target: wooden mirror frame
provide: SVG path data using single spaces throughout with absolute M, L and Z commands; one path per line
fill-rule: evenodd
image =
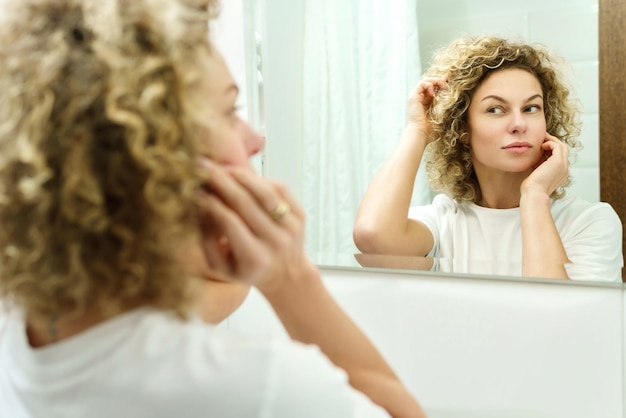
M 626 28 L 626 2 L 622 0 L 599 0 L 599 134 L 600 142 L 599 146 L 600 168 L 600 200 L 610 203 L 619 215 L 623 226 L 622 237 L 622 248 L 626 247 L 626 179 Z M 626 283 L 626 269 L 622 269 L 622 279 Z

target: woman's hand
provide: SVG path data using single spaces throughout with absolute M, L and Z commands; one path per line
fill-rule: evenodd
M 529 191 L 539 191 L 549 196 L 559 187 L 564 184 L 569 175 L 569 165 L 568 156 L 569 152 L 568 145 L 563 142 L 554 136 L 547 134 L 541 146 L 543 150 L 543 156 L 532 172 L 523 182 L 521 186 L 521 190 L 522 194 Z
M 201 163 L 207 171 L 208 179 L 202 197 L 202 208 L 205 215 L 202 222 L 203 236 L 202 248 L 211 274 L 216 279 L 226 281 L 235 281 L 255 286 L 265 291 L 272 290 L 279 287 L 284 280 L 294 280 L 313 267 L 303 251 L 305 217 L 303 209 L 283 185 L 259 176 L 249 169 L 236 167 L 223 167 L 211 161 L 205 160 Z
M 407 128 L 414 129 L 418 129 L 424 137 L 430 140 L 430 123 L 428 122 L 427 111 L 432 105 L 435 96 L 440 89 L 448 88 L 446 78 L 424 77 L 418 84 L 409 97 L 408 101 L 407 116 Z

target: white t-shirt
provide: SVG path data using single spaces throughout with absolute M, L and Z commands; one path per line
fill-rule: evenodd
M 335 367 L 316 347 L 279 339 L 253 339 L 230 335 L 197 319 L 184 322 L 165 312 L 142 308 L 114 318 L 66 340 L 38 349 L 31 348 L 26 338 L 24 321 L 14 312 L 10 315 L 0 314 L 0 418 L 43 417 L 47 418 L 124 417 L 134 418 L 253 417 L 273 418 L 388 417 L 385 411 L 375 405 L 366 397 L 349 386 L 345 372 Z
M 437 195 L 431 205 L 412 207 L 409 211 L 409 218 L 421 221 L 430 229 L 434 238 L 434 247 L 428 255 L 438 260 L 439 269 L 461 273 L 488 274 L 522 276 L 522 234 L 519 208 L 505 209 L 490 209 L 471 203 L 459 203 L 444 195 Z M 589 203 L 575 196 L 551 200 L 551 214 L 571 264 L 565 265 L 570 279 L 604 281 L 621 281 L 621 270 L 623 266 L 622 243 L 622 224 L 617 214 L 609 204 L 601 202 Z

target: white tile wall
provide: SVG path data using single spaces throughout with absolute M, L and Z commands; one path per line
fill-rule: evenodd
M 577 167 L 589 167 L 593 168 L 597 166 L 599 159 L 599 143 L 597 139 L 599 131 L 599 117 L 598 113 L 592 113 L 581 115 L 582 127 L 581 133 L 578 139 L 582 145 L 584 150 L 578 153 L 575 165 Z
M 596 61 L 598 56 L 598 6 L 573 7 L 568 5 L 567 7 L 553 9 L 529 14 L 529 29 L 528 38 L 533 41 L 543 43 L 549 46 L 556 52 L 564 57 L 572 63 L 583 61 Z
M 581 166 L 575 165 L 570 168 L 570 174 L 573 182 L 567 192 L 570 195 L 576 195 L 590 202 L 599 201 L 599 190 L 600 182 L 599 169 L 592 166 Z

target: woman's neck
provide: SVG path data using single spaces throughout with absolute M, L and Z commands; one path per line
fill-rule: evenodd
M 515 194 L 508 194 L 482 193 L 481 197 L 475 202 L 479 206 L 487 208 L 498 209 L 509 209 L 519 207 L 520 203 L 520 197 L 519 193 Z
M 26 328 L 26 332 L 29 343 L 33 348 L 43 347 L 53 343 L 58 342 L 73 336 L 106 320 L 107 318 L 94 308 L 84 310 L 79 316 L 67 311 L 57 315 L 53 315 L 48 318 L 35 321 L 31 321 L 27 320 Z
M 475 203 L 480 206 L 489 208 L 500 209 L 507 209 L 519 207 L 521 196 L 520 186 L 529 173 L 503 173 L 499 175 L 491 173 L 480 175 L 476 172 L 480 190 L 480 195 Z
M 58 314 L 45 318 L 34 320 L 27 319 L 26 324 L 26 332 L 29 343 L 34 348 L 41 347 L 58 342 L 71 337 L 97 325 L 115 316 L 146 305 L 145 301 L 141 300 L 130 300 L 125 302 L 115 314 L 111 315 L 107 315 L 103 314 L 102 310 L 95 306 L 89 307 L 79 312 L 75 309 L 66 308 L 62 308 Z

